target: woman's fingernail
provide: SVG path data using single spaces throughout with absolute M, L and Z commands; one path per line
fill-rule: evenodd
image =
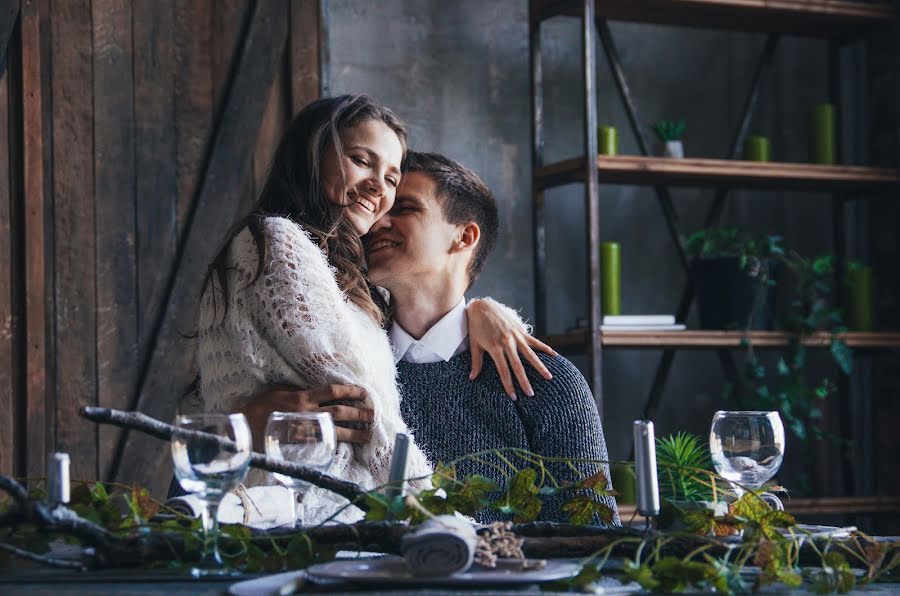
M 533 389 L 529 388 L 527 391 L 527 395 L 530 397 L 534 397 L 535 394 L 534 393 Z
M 474 372 L 470 372 L 469 376 L 469 380 L 474 380 Z
M 510 393 L 509 396 L 512 401 L 516 401 L 517 399 L 517 397 L 515 393 L 513 392 L 514 393 Z

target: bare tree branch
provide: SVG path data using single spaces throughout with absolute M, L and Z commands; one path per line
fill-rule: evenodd
M 24 486 L 11 477 L 0 475 L 0 489 L 1 489 L 11 495 L 14 500 L 21 506 L 27 505 L 28 499 L 28 493 Z
M 0 549 L 13 554 L 16 556 L 54 567 L 70 569 L 74 569 L 80 571 L 84 571 L 87 569 L 81 562 L 59 559 L 30 552 L 5 543 L 0 543 Z
M 84 407 L 81 411 L 82 417 L 100 424 L 107 424 L 140 431 L 160 439 L 170 441 L 175 432 L 194 438 L 205 440 L 225 448 L 236 448 L 233 442 L 213 434 L 176 428 L 139 412 L 127 412 L 115 409 L 95 407 Z M 344 497 L 361 510 L 369 511 L 364 498 L 367 492 L 354 483 L 345 481 L 325 473 L 294 463 L 275 460 L 255 451 L 251 456 L 250 466 L 270 472 L 278 473 L 305 481 Z

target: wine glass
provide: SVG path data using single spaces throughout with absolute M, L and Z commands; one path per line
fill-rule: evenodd
M 731 482 L 738 497 L 744 493 L 746 488 L 756 490 L 775 475 L 781 464 L 785 450 L 785 437 L 783 424 L 777 411 L 717 411 L 713 418 L 710 434 L 710 452 L 713 463 L 719 474 Z M 763 498 L 777 509 L 784 509 L 775 495 L 764 493 Z
M 265 444 L 266 454 L 273 459 L 300 464 L 315 470 L 326 471 L 333 461 L 336 449 L 336 431 L 331 415 L 327 413 L 297 412 L 273 412 L 269 417 L 265 432 Z M 302 526 L 303 510 L 302 499 L 309 487 L 310 483 L 275 472 L 275 479 L 289 490 L 291 502 L 293 524 L 295 528 Z
M 225 567 L 218 549 L 218 526 L 217 515 L 220 502 L 227 492 L 241 482 L 246 475 L 251 454 L 251 433 L 246 419 L 243 414 L 208 413 L 176 417 L 171 446 L 176 477 L 183 489 L 200 497 L 203 509 L 201 514 L 204 538 L 202 559 L 190 572 L 195 577 L 213 575 L 228 575 L 233 573 Z

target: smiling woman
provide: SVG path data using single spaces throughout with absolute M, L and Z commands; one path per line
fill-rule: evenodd
M 324 156 L 322 169 L 325 193 L 329 200 L 339 205 L 348 207 L 345 216 L 360 236 L 366 234 L 374 222 L 391 208 L 400 178 L 400 166 L 406 149 L 394 131 L 382 121 L 370 120 L 353 127 L 341 130 L 338 136 L 341 147 L 337 143 Z
M 296 411 L 304 406 L 298 402 L 260 404 L 261 396 L 274 384 L 304 389 L 333 384 L 356 386 L 374 415 L 369 432 L 353 435 L 361 444 L 340 443 L 331 473 L 370 489 L 386 482 L 395 433 L 410 433 L 401 418 L 392 356 L 382 325 L 384 316 L 377 292 L 372 292 L 362 271 L 364 262 L 360 238 L 393 203 L 406 147 L 406 128 L 392 112 L 368 97 L 356 95 L 318 100 L 300 112 L 289 128 L 276 153 L 270 173 L 253 214 L 242 224 L 215 262 L 202 299 L 199 332 L 200 395 L 207 411 L 244 411 L 257 440 L 268 415 L 274 409 Z M 340 520 L 354 521 L 360 514 L 324 491 L 311 490 L 304 499 L 308 523 L 321 521 L 337 513 Z M 360 420 L 357 408 L 337 409 L 327 402 L 317 402 L 310 408 L 331 412 L 338 423 Z M 431 469 L 424 455 L 414 444 L 409 452 L 409 471 L 416 476 L 429 476 Z M 261 473 L 248 477 L 248 484 L 270 483 Z

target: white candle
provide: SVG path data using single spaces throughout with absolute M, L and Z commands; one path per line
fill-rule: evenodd
M 660 505 L 657 472 L 654 427 L 652 421 L 635 420 L 633 424 L 633 429 L 636 475 L 638 512 L 646 517 L 659 515 Z

